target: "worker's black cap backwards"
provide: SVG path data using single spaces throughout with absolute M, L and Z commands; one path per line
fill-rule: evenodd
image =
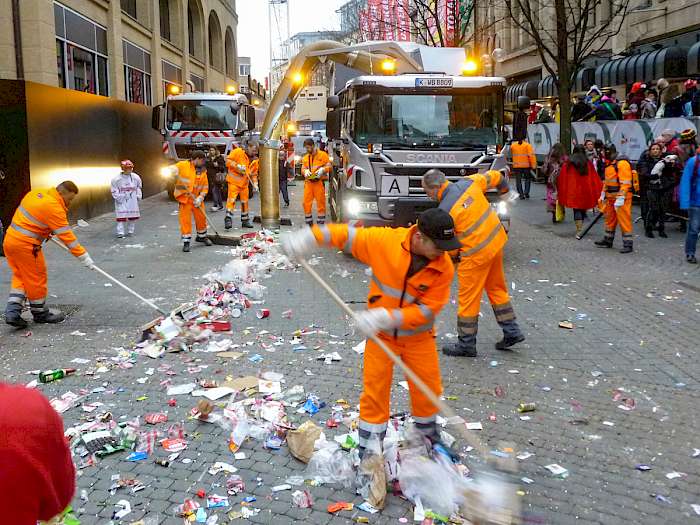
M 418 217 L 417 226 L 419 231 L 431 239 L 439 249 L 447 251 L 455 250 L 461 248 L 461 242 L 455 237 L 454 222 L 451 216 L 445 211 L 439 208 L 431 208 L 421 213 Z

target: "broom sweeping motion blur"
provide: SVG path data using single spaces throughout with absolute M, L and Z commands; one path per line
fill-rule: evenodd
M 371 457 L 373 450 L 370 444 L 382 443 L 387 432 L 393 365 L 399 366 L 409 381 L 412 417 L 417 432 L 432 445 L 433 455 L 446 464 L 445 474 L 460 479 L 454 483 L 454 497 L 441 508 L 448 514 L 458 509 L 463 516 L 481 523 L 518 523 L 519 515 L 515 487 L 506 483 L 491 467 L 473 479 L 474 483 L 465 483 L 451 463 L 459 457 L 443 442 L 437 420 L 437 412 L 442 412 L 456 427 L 466 442 L 493 466 L 494 457 L 484 443 L 467 430 L 463 420 L 440 399 L 442 388 L 433 328 L 434 319 L 448 301 L 454 269 L 447 251 L 458 248 L 460 244 L 454 233 L 454 223 L 449 214 L 441 209 L 431 209 L 420 215 L 417 225 L 410 228 L 357 228 L 344 224 L 321 225 L 287 234 L 282 239 L 282 247 L 288 255 L 295 257 L 313 278 L 354 321 L 357 328 L 367 336 L 364 357 L 363 392 L 360 399 L 359 450 L 360 458 Z M 302 258 L 319 246 L 340 248 L 371 267 L 373 274 L 370 284 L 368 310 L 353 312 L 335 292 Z M 407 494 L 419 508 L 420 501 L 435 494 L 437 487 L 415 487 Z M 417 470 L 430 465 L 435 467 L 435 461 L 428 463 L 415 458 Z

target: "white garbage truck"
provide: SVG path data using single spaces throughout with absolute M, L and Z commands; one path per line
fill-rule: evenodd
M 422 175 L 430 168 L 439 168 L 451 182 L 475 173 L 497 170 L 509 173 L 503 150 L 504 143 L 503 108 L 505 79 L 498 77 L 470 76 L 455 73 L 465 62 L 464 49 L 426 49 L 415 44 L 414 56 L 421 61 L 425 72 L 393 75 L 361 75 L 350 78 L 335 96 L 329 97 L 326 132 L 333 145 L 336 162 L 329 183 L 329 211 L 333 220 L 359 222 L 365 225 L 403 226 L 415 221 L 417 214 L 436 204 L 428 199 L 421 186 Z M 511 224 L 507 203 L 498 199 L 495 191 L 487 195 L 507 230 Z
M 153 108 L 152 119 L 152 127 L 159 131 L 163 137 L 162 148 L 165 164 L 161 171 L 168 193 L 172 197 L 175 177 L 174 164 L 181 160 L 189 158 L 192 150 L 205 150 L 214 145 L 224 156 L 240 142 L 243 137 L 255 129 L 255 107 L 249 104 L 246 96 L 242 94 L 192 92 L 168 96 L 164 103 Z

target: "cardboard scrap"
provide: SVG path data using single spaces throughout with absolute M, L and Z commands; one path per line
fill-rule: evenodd
M 385 504 L 386 494 L 386 474 L 384 466 L 384 459 L 382 455 L 373 454 L 363 460 L 360 466 L 360 473 L 369 477 L 370 480 L 368 489 L 367 500 L 371 506 L 377 509 L 383 509 Z
M 231 388 L 237 391 L 241 392 L 247 390 L 251 388 L 257 388 L 259 379 L 253 376 L 246 376 L 238 378 L 228 381 L 230 380 L 225 381 L 222 386 Z
M 223 351 L 225 352 L 220 352 L 216 354 L 216 357 L 230 359 L 237 359 L 243 356 L 244 354 L 240 352 L 230 351 Z

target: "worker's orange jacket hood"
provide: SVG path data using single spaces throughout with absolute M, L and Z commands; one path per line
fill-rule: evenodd
M 497 188 L 501 193 L 505 193 L 509 190 L 507 178 L 499 171 L 491 170 L 484 175 L 477 174 L 466 177 L 455 183 L 447 182 L 438 190 L 439 207 L 451 215 L 455 225 L 456 236 L 460 239 L 462 246 L 460 253 L 463 265 L 470 265 L 477 266 L 489 260 L 502 249 L 508 239 L 500 220 L 488 201 L 484 194 L 489 188 Z

